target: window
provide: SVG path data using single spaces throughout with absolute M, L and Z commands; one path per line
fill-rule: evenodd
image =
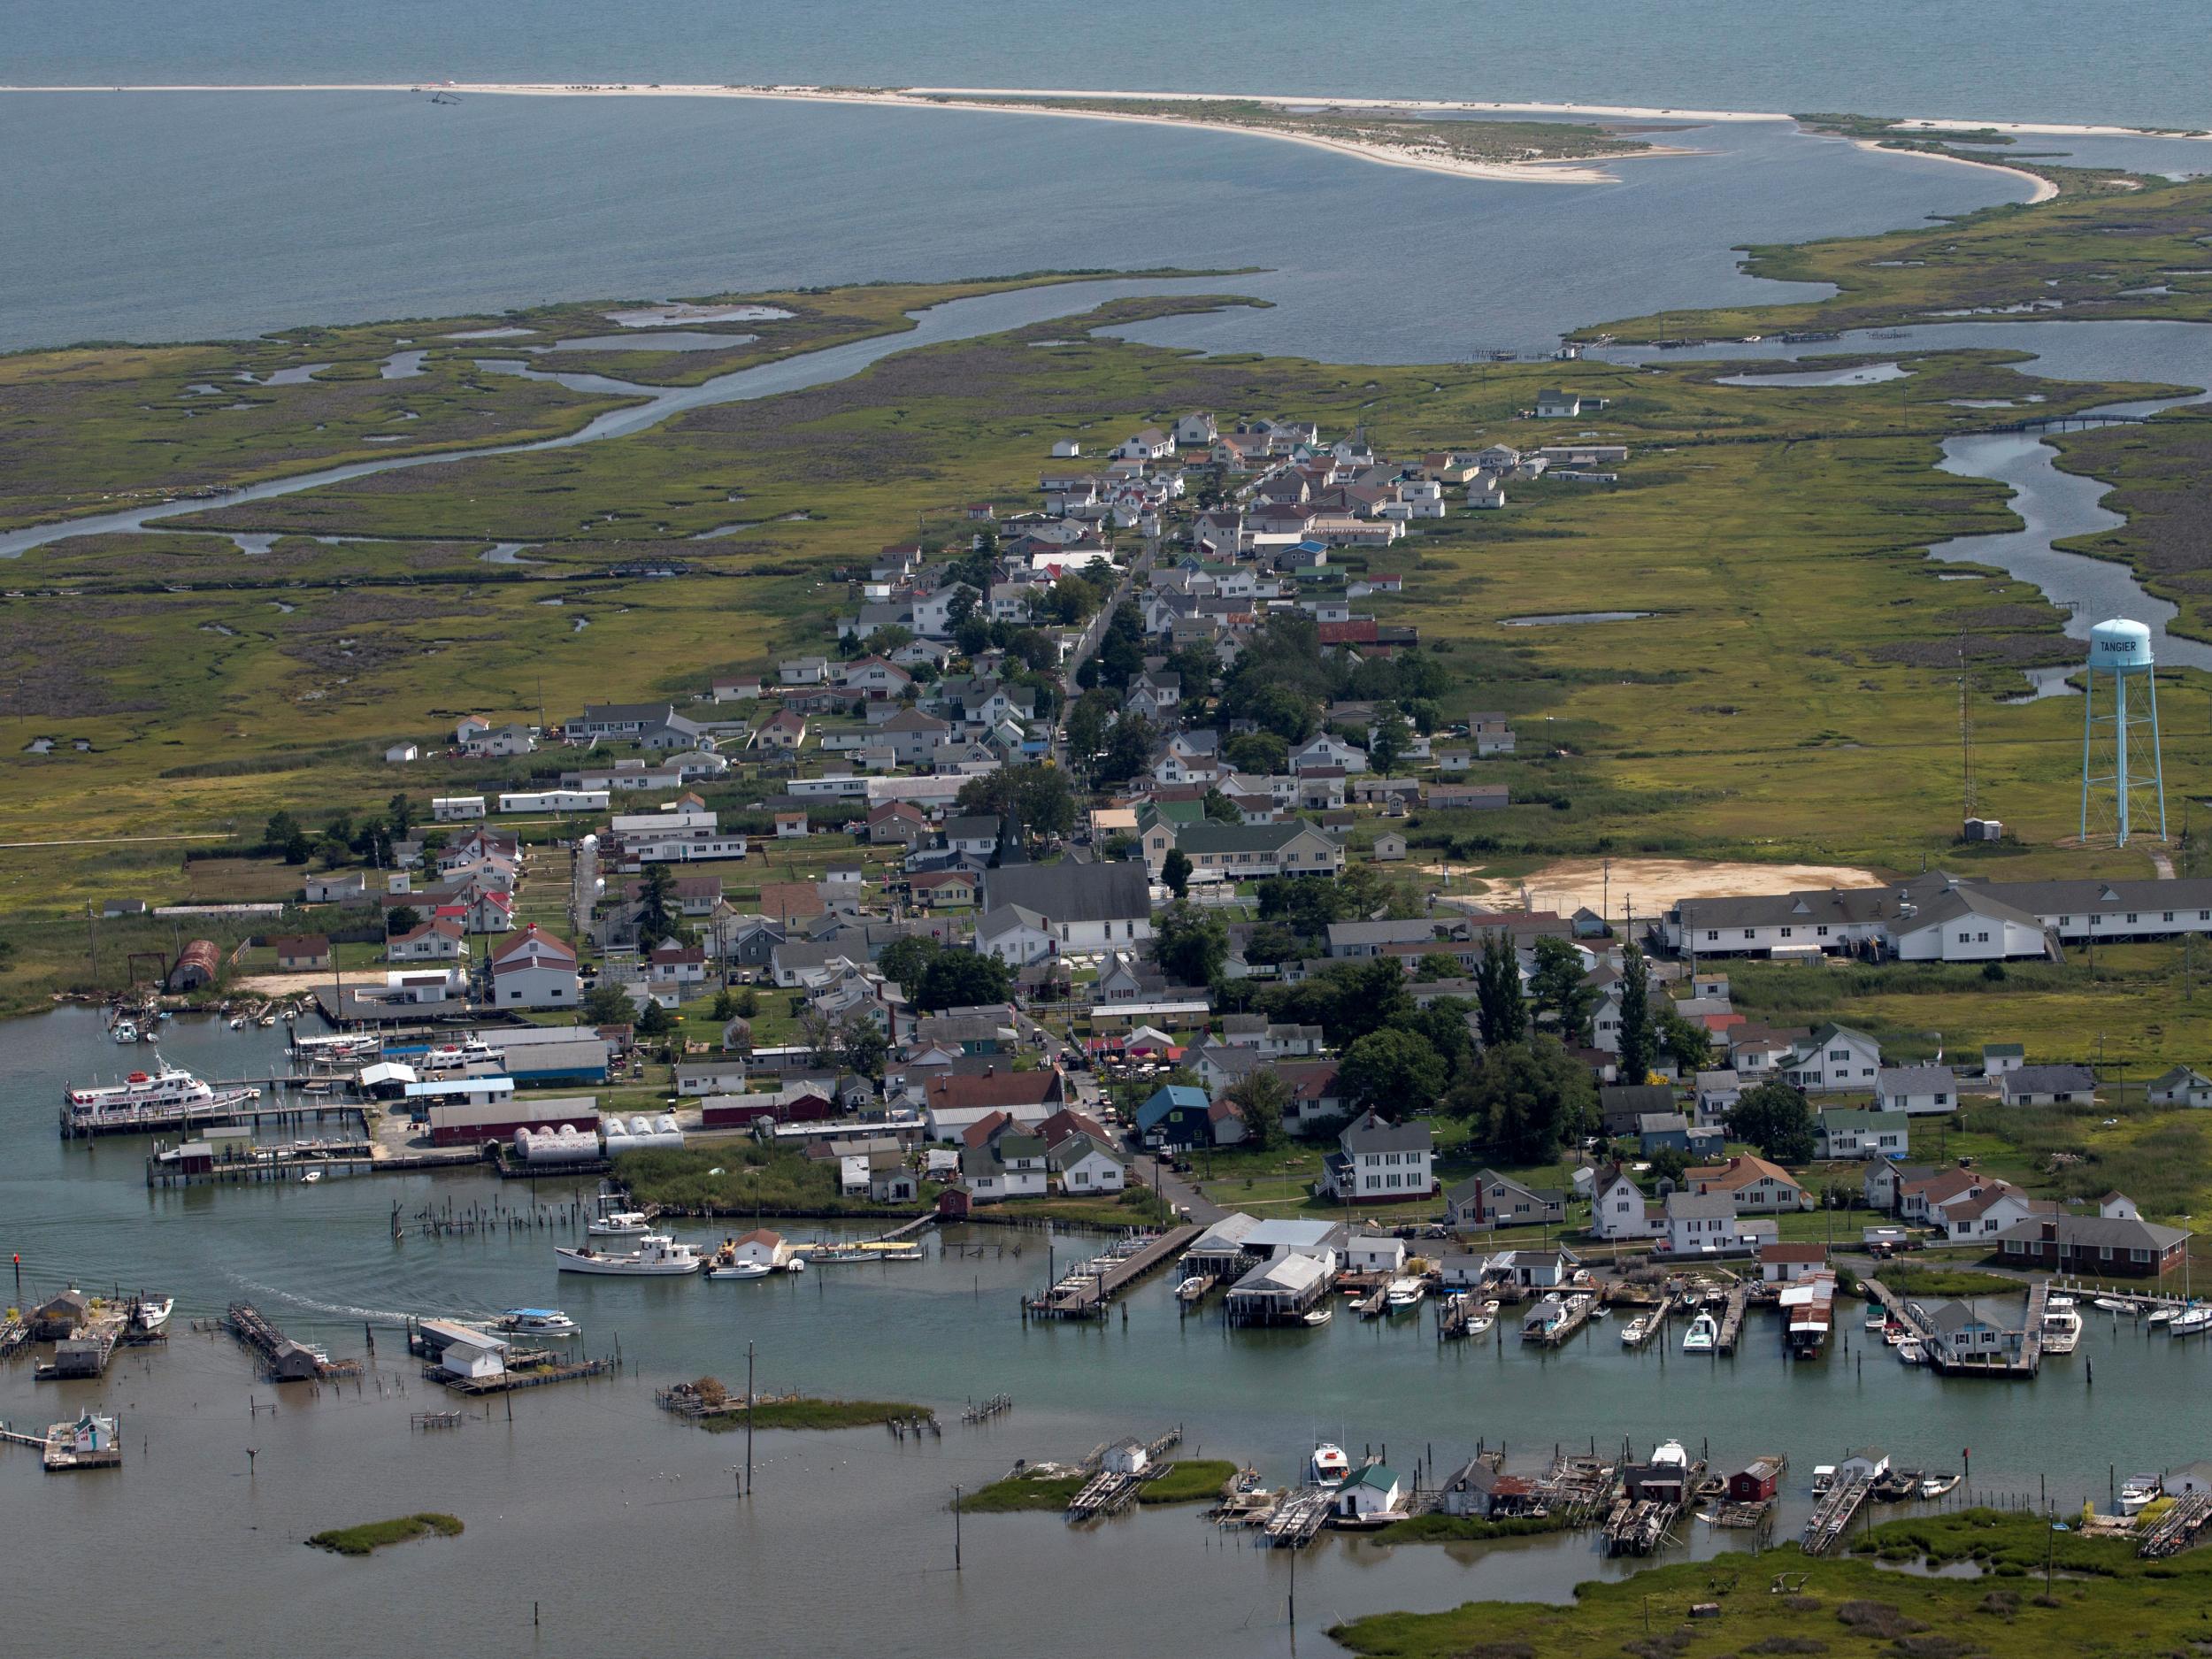
M 1793 937 L 1793 929 L 1786 926 L 1780 928 L 1779 933 L 1781 937 L 1786 938 Z
M 2162 920 L 2167 923 L 2172 923 L 2176 918 L 2175 911 L 2169 910 L 2162 912 Z
M 1816 926 L 1816 937 L 1824 938 L 1830 935 L 1830 928 L 1825 924 Z
M 1709 930 L 1706 935 L 1708 941 L 1717 941 L 1719 935 L 1718 930 Z
M 1747 941 L 1755 938 L 1755 929 L 1747 927 L 1743 930 L 1743 936 Z
M 2125 916 L 2126 922 L 2132 925 L 2139 920 L 2138 912 L 2128 912 Z

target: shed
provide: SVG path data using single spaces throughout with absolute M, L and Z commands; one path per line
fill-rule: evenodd
M 221 958 L 218 948 L 211 940 L 193 940 L 183 947 L 168 975 L 167 987 L 172 992 L 188 992 L 214 984 L 219 977 Z
M 1731 1475 L 1728 1479 L 1728 1498 L 1731 1502 L 1760 1502 L 1773 1499 L 1777 1494 L 1785 1460 L 1778 1455 L 1770 1455 L 1753 1459 L 1744 1469 Z
M 1102 1456 L 1102 1466 L 1108 1472 L 1132 1476 L 1144 1474 L 1150 1465 L 1148 1449 L 1144 1443 L 1133 1438 L 1125 1438 L 1107 1448 Z

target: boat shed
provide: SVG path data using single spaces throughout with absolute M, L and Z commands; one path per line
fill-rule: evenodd
M 1254 1268 L 1229 1289 L 1225 1301 L 1225 1313 L 1232 1325 L 1299 1324 L 1324 1299 L 1333 1275 L 1330 1264 L 1311 1256 L 1289 1254 Z
M 380 1062 L 363 1068 L 357 1081 L 364 1093 L 373 1098 L 388 1100 L 402 1098 L 410 1087 L 419 1082 L 419 1075 L 412 1067 L 395 1062 Z
M 167 988 L 173 992 L 187 992 L 214 984 L 219 976 L 221 957 L 217 946 L 211 940 L 193 940 L 183 947 L 167 977 Z
M 526 1103 L 507 1099 L 486 1102 L 436 1102 L 429 1108 L 429 1124 L 434 1145 L 463 1146 L 494 1141 L 511 1141 L 518 1130 L 528 1129 L 537 1133 L 567 1125 L 595 1127 L 599 1119 L 596 1096 L 586 1095 L 532 1100 Z
M 425 1355 L 451 1376 L 472 1380 L 502 1376 L 506 1371 L 505 1359 L 509 1346 L 507 1340 L 472 1327 L 442 1319 L 425 1319 L 417 1325 Z

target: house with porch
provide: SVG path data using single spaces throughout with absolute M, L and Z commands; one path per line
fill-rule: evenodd
M 1370 1109 L 1340 1131 L 1337 1148 L 1325 1158 L 1319 1189 L 1325 1195 L 1343 1202 L 1394 1202 L 1427 1197 L 1435 1189 L 1432 1171 L 1433 1136 L 1427 1123 L 1394 1124 Z

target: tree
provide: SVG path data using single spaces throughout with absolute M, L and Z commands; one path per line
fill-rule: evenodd
M 1013 812 L 1027 834 L 1064 835 L 1074 826 L 1076 801 L 1066 772 L 1039 762 L 1002 767 L 971 779 L 962 786 L 956 802 L 961 812 L 967 815 L 1002 817 Z
M 639 1012 L 635 1023 L 635 1030 L 639 1035 L 646 1037 L 664 1036 L 674 1029 L 676 1022 L 669 1011 L 658 1002 L 649 999 Z
M 1262 922 L 1254 925 L 1248 937 L 1244 953 L 1247 962 L 1257 964 L 1277 964 L 1301 956 L 1303 949 L 1300 937 L 1290 929 L 1274 922 Z
M 1588 983 L 1582 956 L 1570 941 L 1555 936 L 1540 936 L 1534 943 L 1535 966 L 1530 979 L 1530 994 L 1540 1015 L 1548 1016 L 1562 1041 L 1578 1047 L 1589 1046 L 1592 1018 L 1601 999 L 1599 991 Z
M 1663 1145 L 1653 1152 L 1648 1160 L 1651 1172 L 1654 1176 L 1679 1185 L 1689 1164 L 1688 1156 L 1679 1148 Z
M 1460 963 L 1456 957 L 1440 951 L 1425 953 L 1417 960 L 1414 977 L 1417 982 L 1431 982 L 1455 978 L 1460 971 Z
M 944 948 L 938 940 L 926 935 L 910 935 L 895 940 L 883 949 L 877 960 L 877 967 L 886 979 L 900 986 L 910 997 L 918 992 L 929 968 Z
M 738 988 L 734 1001 L 735 1018 L 750 1020 L 757 1016 L 759 1001 L 757 991 L 752 986 L 748 985 Z
M 1387 777 L 1406 752 L 1409 739 L 1409 730 L 1403 715 L 1393 707 L 1379 712 L 1368 746 L 1371 763 L 1378 772 Z
M 410 905 L 399 905 L 388 912 L 386 918 L 387 938 L 395 938 L 412 931 L 419 923 L 419 912 Z
M 1706 1068 L 1711 1062 L 1713 1048 L 1712 1033 L 1705 1027 L 1686 1018 L 1670 1004 L 1662 1010 L 1659 1019 L 1659 1041 L 1674 1061 L 1678 1074 L 1687 1078 Z
M 393 835 L 399 839 L 404 839 L 412 825 L 415 809 L 411 798 L 403 792 L 396 793 L 388 802 L 387 811 Z
M 918 991 L 907 987 L 909 996 L 926 1010 L 978 1006 L 1007 1002 L 1012 990 L 1012 970 L 996 957 L 961 949 L 943 949 L 931 962 Z
M 632 1000 L 620 986 L 603 980 L 586 995 L 581 1005 L 587 1024 L 594 1025 L 611 1025 L 630 1024 L 636 1016 Z
M 676 880 L 665 861 L 646 861 L 642 869 L 638 923 L 638 944 L 641 951 L 649 950 L 675 932 L 670 904 Z
M 1624 1084 L 1642 1084 L 1649 1075 L 1660 1045 L 1650 1005 L 1648 965 L 1640 950 L 1632 943 L 1625 948 L 1620 987 L 1619 1077 Z
M 1069 707 L 1064 726 L 1071 762 L 1086 770 L 1104 742 L 1109 718 L 1115 709 L 1109 694 L 1087 690 Z
M 295 816 L 288 810 L 280 810 L 270 816 L 265 824 L 262 838 L 264 849 L 282 850 L 302 837 L 302 828 Z
M 1179 901 L 1187 898 L 1193 865 L 1188 856 L 1179 849 L 1171 849 L 1164 861 L 1161 873 L 1163 881 L 1172 892 Z
M 1391 1028 L 1375 1031 L 1349 1045 L 1338 1066 L 1338 1085 L 1348 1104 L 1356 1110 L 1372 1107 L 1397 1118 L 1433 1107 L 1443 1091 L 1447 1079 L 1447 1063 L 1423 1037 L 1404 1029 Z
M 1479 1122 L 1481 1138 L 1502 1161 L 1534 1164 L 1555 1158 L 1562 1142 L 1580 1134 L 1594 1115 L 1595 1096 L 1587 1069 L 1578 1063 L 1552 1038 L 1540 1033 L 1526 1041 L 1504 1044 L 1485 1050 L 1463 1103 Z
M 1231 825 L 1240 825 L 1243 821 L 1243 814 L 1220 789 L 1210 787 L 1203 797 L 1202 804 L 1204 816 L 1210 821 Z
M 1466 1018 L 1473 1010 L 1468 1000 L 1454 997 L 1437 997 L 1425 1008 L 1412 1008 L 1394 1018 L 1393 1026 L 1421 1036 L 1445 1063 L 1451 1078 L 1463 1077 L 1471 1069 L 1474 1059 L 1474 1045 Z
M 1224 755 L 1230 765 L 1239 772 L 1262 775 L 1279 774 L 1286 772 L 1288 745 L 1281 735 L 1271 730 L 1240 733 L 1230 738 L 1224 747 Z
M 1300 876 L 1279 876 L 1263 879 L 1256 888 L 1261 918 L 1282 923 L 1304 938 L 1317 939 L 1331 923 L 1349 918 L 1353 914 L 1350 890 L 1340 881 L 1317 880 Z
M 839 1028 L 838 1056 L 841 1064 L 847 1070 L 879 1082 L 889 1045 L 884 1032 L 872 1020 L 851 1016 Z
M 1161 916 L 1152 946 L 1154 959 L 1172 982 L 1194 986 L 1208 985 L 1220 976 L 1229 951 L 1226 925 L 1217 916 L 1201 911 L 1180 898 Z
M 727 985 L 724 985 L 718 992 L 711 1008 L 711 1018 L 718 1024 L 726 1025 L 737 1017 L 735 999 Z
M 1326 1022 L 1331 1042 L 1346 1048 L 1366 1034 L 1402 1022 L 1413 1011 L 1403 973 L 1395 958 L 1377 957 L 1333 968 L 1323 977 L 1333 982 L 1338 996 L 1333 1019 Z
M 1125 713 L 1113 726 L 1104 754 L 1094 767 L 1094 775 L 1102 783 L 1123 782 L 1146 770 L 1149 765 L 1157 733 L 1151 721 L 1141 716 Z
M 1245 1125 L 1247 1143 L 1262 1152 L 1277 1148 L 1286 1141 L 1283 1120 L 1290 1102 L 1290 1089 L 1281 1076 L 1271 1068 L 1250 1071 L 1225 1092 L 1224 1098 L 1237 1105 Z
M 1726 1116 L 1729 1136 L 1751 1144 L 1760 1154 L 1780 1164 L 1802 1164 L 1813 1160 L 1816 1145 L 1815 1122 L 1804 1094 L 1786 1083 L 1771 1078 L 1744 1091 Z
M 1527 1031 L 1527 1016 L 1517 953 L 1509 936 L 1494 931 L 1485 935 L 1476 977 L 1479 1025 L 1486 1048 L 1521 1042 Z

